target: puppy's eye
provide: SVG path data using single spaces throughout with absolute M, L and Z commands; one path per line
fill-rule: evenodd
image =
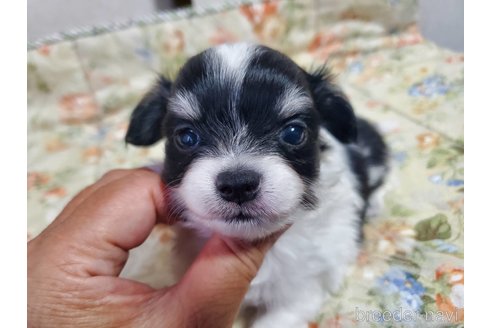
M 189 128 L 185 128 L 185 129 L 180 130 L 176 135 L 175 139 L 176 143 L 181 149 L 188 150 L 193 148 L 197 146 L 199 142 L 199 137 L 193 130 Z
M 289 125 L 283 129 L 280 135 L 282 141 L 288 144 L 293 145 L 298 145 L 302 143 L 305 139 L 305 129 L 303 126 L 296 124 L 291 124 Z

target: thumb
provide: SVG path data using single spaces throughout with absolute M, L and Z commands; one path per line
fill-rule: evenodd
M 215 234 L 207 243 L 199 255 L 180 282 L 175 287 L 174 294 L 187 303 L 186 316 L 204 327 L 231 327 L 239 309 L 241 303 L 248 289 L 251 282 L 257 273 L 267 252 L 271 247 L 278 236 L 273 236 L 253 243 L 249 242 L 229 239 Z

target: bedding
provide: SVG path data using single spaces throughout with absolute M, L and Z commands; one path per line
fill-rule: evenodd
M 28 166 L 28 224 L 27 239 L 33 238 L 47 226 L 75 194 L 110 169 L 148 165 L 163 159 L 163 143 L 144 149 L 125 145 L 124 138 L 131 111 L 160 73 L 173 77 L 187 58 L 208 47 L 225 42 L 246 41 L 262 43 L 285 52 L 307 70 L 327 63 L 352 103 L 357 113 L 375 123 L 384 135 L 391 149 L 392 168 L 380 214 L 365 225 L 361 252 L 340 291 L 327 302 L 312 327 L 391 327 L 400 326 L 417 327 L 462 326 L 464 318 L 464 258 L 463 237 L 464 207 L 464 146 L 463 123 L 464 55 L 444 49 L 422 38 L 416 24 L 417 3 L 410 0 L 353 0 L 349 1 L 293 0 L 235 2 L 215 8 L 177 10 L 121 23 L 69 31 L 28 45 Z M 131 262 L 122 275 L 160 287 L 172 283 L 173 279 L 167 266 L 174 235 L 168 227 L 158 224 L 145 244 L 132 251 Z

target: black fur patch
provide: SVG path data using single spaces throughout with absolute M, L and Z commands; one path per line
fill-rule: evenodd
M 369 168 L 374 167 L 383 167 L 388 171 L 387 164 L 387 147 L 378 131 L 367 121 L 359 118 L 357 121 L 358 135 L 356 143 L 347 147 L 351 168 L 357 178 L 359 185 L 359 192 L 365 203 L 360 214 L 362 221 L 365 220 L 369 197 L 371 196 L 373 192 L 383 184 L 385 175 L 377 181 L 370 183 L 369 174 Z
M 125 142 L 138 146 L 148 146 L 153 144 L 160 140 L 163 136 L 162 124 L 167 111 L 167 103 L 171 90 L 172 82 L 160 76 L 159 79 L 155 86 L 140 102 L 134 110 L 131 116 L 128 130 L 125 137 Z
M 321 117 L 322 123 L 333 136 L 343 143 L 348 143 L 355 142 L 357 138 L 357 133 L 356 118 L 352 107 L 345 95 L 331 82 L 331 78 L 327 69 L 323 67 L 311 74 L 307 74 L 307 78 L 312 92 L 316 107 Z

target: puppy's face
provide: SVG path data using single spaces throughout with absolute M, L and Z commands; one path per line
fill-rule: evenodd
M 126 140 L 135 145 L 150 145 L 162 137 L 166 137 L 166 153 L 163 178 L 170 188 L 172 204 L 179 212 L 187 225 L 245 239 L 257 239 L 273 233 L 292 223 L 290 214 L 298 207 L 314 207 L 317 199 L 310 188 L 318 177 L 319 155 L 324 146 L 318 136 L 322 125 L 342 142 L 348 142 L 355 138 L 355 121 L 352 110 L 341 93 L 332 87 L 322 74 L 309 75 L 285 56 L 269 48 L 247 44 L 233 44 L 212 48 L 190 59 L 182 69 L 174 83 L 161 79 L 157 87 L 145 97 L 134 112 Z

